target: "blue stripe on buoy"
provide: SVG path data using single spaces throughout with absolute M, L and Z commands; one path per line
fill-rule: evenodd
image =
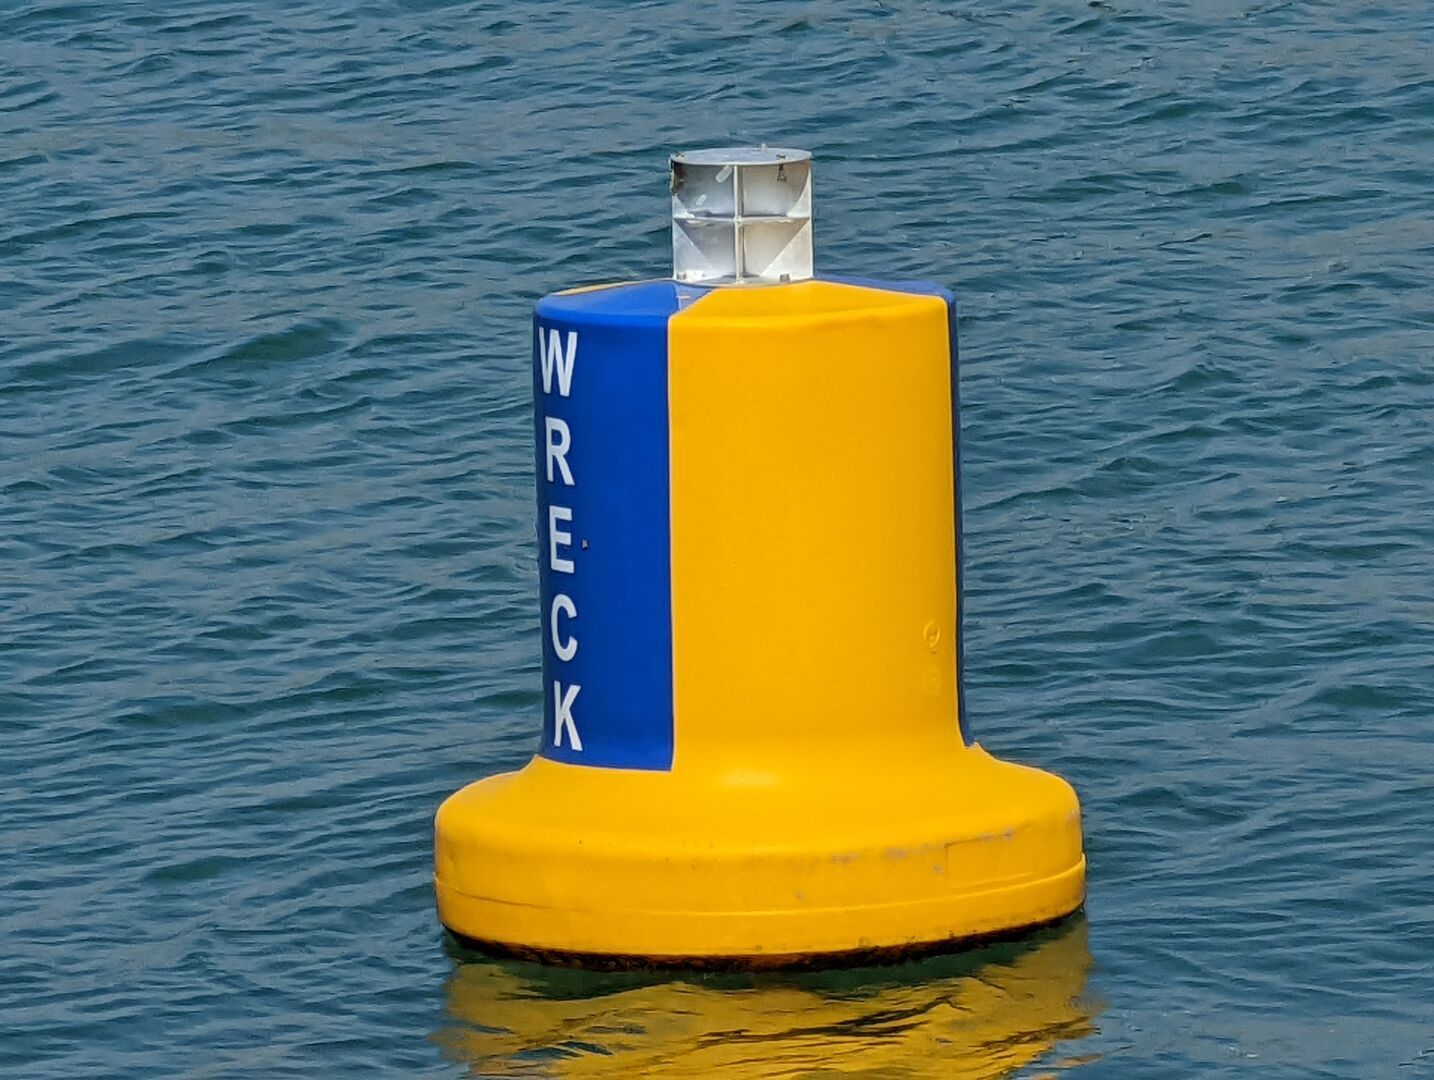
M 534 378 L 544 702 L 541 755 L 564 763 L 664 771 L 672 766 L 673 726 L 667 334 L 667 319 L 699 292 L 670 282 L 652 282 L 548 296 L 539 303 L 534 322 Z

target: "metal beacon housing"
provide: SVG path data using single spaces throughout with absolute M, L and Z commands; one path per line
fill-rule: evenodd
M 446 800 L 436 816 L 436 896 L 441 923 L 479 947 L 566 962 L 756 966 L 847 961 L 942 946 L 1050 922 L 1081 907 L 1086 879 L 1077 798 L 1060 777 L 993 758 L 968 736 L 962 699 L 958 377 L 953 295 L 934 285 L 813 277 L 810 153 L 762 147 L 687 152 L 671 158 L 673 278 L 562 291 L 538 302 L 534 322 L 534 384 L 544 712 L 540 750 L 523 769 L 472 783 Z

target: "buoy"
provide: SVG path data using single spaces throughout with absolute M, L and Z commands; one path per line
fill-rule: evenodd
M 480 947 L 570 962 L 750 965 L 829 962 L 942 946 L 1055 921 L 1083 904 L 1085 867 L 1076 794 L 1060 777 L 993 758 L 967 736 L 962 697 L 958 385 L 953 296 L 938 286 L 812 276 L 811 157 L 804 151 L 761 147 L 680 153 L 672 158 L 673 278 L 572 290 L 543 298 L 534 315 L 534 385 L 544 709 L 540 750 L 523 769 L 465 786 L 436 815 L 435 896 L 442 925 Z

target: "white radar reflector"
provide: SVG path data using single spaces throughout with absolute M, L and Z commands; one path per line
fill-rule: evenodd
M 814 275 L 811 208 L 811 154 L 806 150 L 762 147 L 702 149 L 675 154 L 670 160 L 672 209 L 673 279 L 694 284 L 768 284 L 808 280 Z

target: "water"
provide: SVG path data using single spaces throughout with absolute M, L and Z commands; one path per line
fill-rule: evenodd
M 1434 827 L 1434 447 L 1434 218 L 1434 22 L 1423 4 L 1288 2 L 632 5 L 612 3 L 18 2 L 0 10 L 0 830 L 0 1071 L 16 1076 L 552 1075 L 999 1076 L 1434 1076 L 1434 890 L 1428 839 Z M 1083 795 L 1090 867 L 1088 918 L 1034 940 L 888 970 L 679 979 L 552 972 L 464 955 L 444 943 L 430 908 L 431 814 L 444 794 L 529 755 L 539 715 L 527 321 L 534 298 L 559 286 L 659 274 L 667 263 L 663 157 L 672 148 L 768 140 L 815 150 L 820 267 L 949 283 L 963 302 L 969 707 L 988 749 L 1064 773 Z

